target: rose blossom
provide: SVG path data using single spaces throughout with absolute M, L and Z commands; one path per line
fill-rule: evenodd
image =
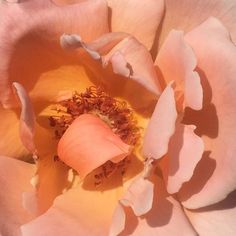
M 105 1 L 31 1 L 14 4 L 2 3 L 0 10 L 1 29 L 0 37 L 2 60 L 0 65 L 1 75 L 1 100 L 5 109 L 1 108 L 2 116 L 1 133 L 3 141 L 1 145 L 1 181 L 3 188 L 0 194 L 2 215 L 0 229 L 2 235 L 20 235 L 19 225 L 23 235 L 198 235 L 234 235 L 236 231 L 234 222 L 235 208 L 234 133 L 235 114 L 234 93 L 234 65 L 235 53 L 233 19 L 233 5 L 229 2 L 196 1 L 184 2 L 165 1 L 166 11 L 157 35 L 155 35 L 163 12 L 163 2 L 150 0 L 148 4 L 137 1 L 108 1 L 110 14 Z M 20 119 L 18 109 L 13 107 L 21 105 Z M 161 46 L 155 59 L 158 44 Z M 20 126 L 20 140 L 18 136 L 18 126 Z M 151 50 L 154 64 L 148 50 Z M 230 31 L 230 36 L 222 21 Z

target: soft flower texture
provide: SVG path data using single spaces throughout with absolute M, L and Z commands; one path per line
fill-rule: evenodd
M 0 99 L 1 103 L 0 146 L 0 236 L 43 236 L 88 235 L 101 236 L 132 235 L 137 236 L 156 235 L 165 236 L 182 235 L 236 236 L 236 154 L 236 67 L 236 2 L 231 0 L 73 0 L 24 0 L 2 1 L 0 3 Z M 83 95 L 90 106 L 74 108 L 75 93 Z M 82 109 L 80 115 L 71 121 L 70 109 Z M 106 93 L 91 90 L 94 86 L 103 87 Z M 113 128 L 119 114 L 122 118 L 118 126 Z M 117 117 L 108 115 L 117 110 Z M 57 124 L 61 125 L 59 131 L 54 129 Z M 84 91 L 93 97 L 90 101 Z M 62 104 L 67 104 L 67 110 L 63 110 Z M 122 137 L 122 129 L 128 132 Z M 58 132 L 66 127 L 63 133 Z

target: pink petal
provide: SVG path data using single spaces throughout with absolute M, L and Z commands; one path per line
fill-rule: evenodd
M 174 92 L 171 86 L 172 85 L 168 85 L 160 97 L 150 120 L 147 128 L 145 132 L 143 147 L 143 155 L 148 158 L 158 159 L 167 153 L 168 149 L 169 139 L 173 134 L 175 130 L 175 124 L 177 117 L 176 107 L 175 103 Z
M 57 198 L 54 202 L 53 206 L 44 214 L 32 221 L 22 227 L 22 232 L 23 236 L 56 235 L 61 236 L 68 235 L 90 235 L 95 236 L 108 235 L 109 229 L 111 222 L 113 212 L 119 196 L 119 187 L 112 189 L 101 191 L 86 189 L 81 185 L 70 190 Z
M 221 202 L 208 207 L 203 208 L 198 210 L 192 211 L 186 209 L 185 211 L 191 222 L 199 235 L 204 236 L 232 236 L 236 235 L 236 226 L 235 222 L 236 214 L 236 193 L 234 190 L 227 198 Z
M 36 151 L 34 141 L 35 121 L 35 117 L 32 105 L 29 97 L 27 93 L 21 84 L 14 82 L 13 85 L 14 88 L 21 104 L 21 109 L 22 109 L 21 113 L 20 122 L 20 134 L 21 140 L 24 145 L 30 152 L 35 153 Z
M 101 58 L 103 67 L 107 66 L 109 62 L 112 64 L 114 74 L 115 73 L 130 78 L 139 83 L 149 90 L 155 94 L 160 94 L 160 86 L 157 77 L 156 73 L 151 56 L 147 49 L 134 38 L 126 34 L 122 33 L 111 33 L 103 36 L 91 43 L 85 43 L 82 41 L 80 36 L 70 35 L 63 35 L 61 39 L 61 43 L 64 48 L 71 48 L 82 47 L 89 53 L 91 57 L 97 60 Z
M 85 0 L 51 0 L 51 1 L 60 6 L 61 5 L 65 5 L 78 3 L 83 1 Z
M 167 85 L 170 81 L 174 80 L 177 86 L 176 91 L 180 91 L 184 94 L 185 106 L 189 106 L 193 109 L 200 110 L 202 107 L 202 101 L 203 97 L 202 92 L 202 88 L 198 74 L 194 71 L 196 67 L 197 63 L 195 56 L 192 50 L 189 45 L 184 42 L 184 37 L 183 32 L 179 31 L 172 30 L 169 34 L 166 40 L 162 46 L 160 51 L 156 59 L 155 63 L 158 67 Z
M 161 20 L 162 15 L 164 12 L 164 1 L 160 0 L 156 1 L 156 0 L 141 1 L 137 0 L 108 0 L 108 4 L 111 9 L 111 30 L 114 32 L 125 32 L 130 34 L 137 38 L 137 39 L 149 49 L 151 48 L 156 34 L 157 28 Z
M 186 123 L 196 124 L 197 128 L 196 133 L 202 136 L 205 146 L 205 151 L 202 159 L 199 163 L 190 182 L 183 186 L 183 188 L 179 196 L 185 206 L 189 208 L 196 208 L 208 205 L 219 201 L 225 198 L 230 192 L 236 188 L 236 181 L 235 156 L 236 148 L 235 144 L 236 132 L 236 98 L 235 94 L 236 82 L 236 71 L 235 67 L 236 57 L 236 51 L 235 46 L 231 41 L 228 32 L 220 22 L 213 17 L 185 36 L 187 41 L 193 49 L 197 57 L 199 69 L 201 71 L 204 94 L 204 104 L 202 112 L 196 112 L 188 110 L 184 119 Z
M 93 170 L 105 163 L 106 161 L 110 160 L 114 162 L 118 162 L 125 158 L 130 152 L 130 146 L 126 144 L 116 135 L 113 132 L 107 124 L 99 118 L 93 115 L 89 114 L 85 114 L 80 116 L 71 124 L 62 137 L 59 142 L 58 147 L 58 152 L 59 158 L 69 166 L 76 170 L 82 178 L 83 178 Z
M 125 222 L 126 218 L 125 211 L 123 207 L 120 203 L 118 203 L 113 215 L 112 222 L 110 229 L 109 236 L 114 236 L 118 235 L 124 230 L 125 226 Z
M 31 216 L 28 213 L 23 207 L 22 202 L 22 196 L 23 192 L 31 190 L 30 180 L 33 175 L 35 170 L 33 165 L 4 156 L 0 156 L 0 183 L 1 187 L 0 196 L 0 231 L 2 235 L 20 236 L 20 232 L 19 228 L 21 224 L 23 224 L 31 220 Z
M 120 201 L 125 207 L 130 206 L 133 210 L 135 215 L 138 216 L 144 215 L 146 213 L 151 209 L 153 201 L 153 192 L 154 186 L 152 182 L 147 179 L 144 179 L 143 177 L 139 177 L 133 181 L 127 190 L 125 194 L 121 200 Z
M 16 158 L 25 158 L 27 159 L 29 155 L 29 151 L 25 148 L 20 138 L 19 131 L 20 123 L 19 116 L 15 111 L 7 109 L 0 107 L 0 114 L 1 118 L 0 127 L 0 137 L 1 135 L 0 144 L 0 151 L 1 155 L 10 156 Z M 32 154 L 30 157 L 31 158 Z
M 120 234 L 121 236 L 130 235 L 153 235 L 157 236 L 160 235 L 171 236 L 176 234 L 181 228 L 181 236 L 184 235 L 188 236 L 193 235 L 197 235 L 189 222 L 182 209 L 179 203 L 173 198 L 168 196 L 165 190 L 165 187 L 160 178 L 155 179 L 155 184 L 154 203 L 152 209 L 145 215 L 139 218 L 136 217 L 132 214 L 133 213 L 124 208 L 125 212 L 126 222 L 124 231 Z M 121 213 L 120 222 L 122 222 L 124 217 Z M 119 223 L 118 219 L 117 221 L 118 225 Z M 114 233 L 110 235 L 115 235 Z
M 58 46 L 58 37 L 63 33 L 78 33 L 86 40 L 90 41 L 109 31 L 107 22 L 108 16 L 108 11 L 106 2 L 102 0 L 91 0 L 83 1 L 77 4 L 60 7 L 57 6 L 48 0 L 42 1 L 24 1 L 19 4 L 0 4 L 0 45 L 4 45 L 0 50 L 2 57 L 0 64 L 1 81 L 0 86 L 1 101 L 6 106 L 11 106 L 11 97 L 10 81 L 14 76 L 14 81 L 24 81 L 28 77 L 24 74 L 31 74 L 30 79 L 35 78 L 35 72 L 30 61 L 28 62 L 26 72 L 20 73 L 18 72 L 23 69 L 18 67 L 14 69 L 14 62 L 18 56 L 23 60 L 25 52 L 20 51 L 25 48 L 24 42 L 29 41 L 39 43 L 36 39 L 48 42 L 48 50 L 52 50 L 49 42 L 54 42 L 54 51 L 56 46 Z M 35 52 L 31 61 L 35 61 L 37 57 L 37 52 Z M 32 85 L 32 81 L 27 81 L 27 83 Z M 39 60 L 43 65 L 42 59 Z M 87 20 L 89 15 L 89 21 Z
M 60 161 L 54 161 L 52 156 L 42 156 L 38 162 L 37 168 L 37 172 L 35 177 L 37 178 L 36 187 L 35 185 L 36 190 L 31 192 L 26 196 L 25 201 L 25 205 L 27 205 L 27 208 L 32 214 L 39 215 L 43 213 L 50 208 L 55 199 L 58 195 L 62 194 L 63 190 L 67 189 L 71 184 L 68 180 L 68 167 Z
M 232 37 L 233 41 L 236 42 L 236 30 L 235 26 L 236 20 L 235 15 L 236 9 L 236 5 L 235 1 L 227 0 L 228 1 L 216 0 L 190 0 L 192 1 L 181 0 L 177 1 L 173 0 L 165 0 L 165 11 L 166 9 L 165 17 L 163 23 L 161 35 L 161 39 L 159 38 L 160 45 L 163 43 L 170 30 L 175 29 L 183 30 L 186 32 L 188 32 L 200 24 L 204 21 L 209 17 L 212 16 L 216 17 L 221 20 L 230 32 Z
M 48 128 L 44 128 L 38 125 L 36 128 L 35 138 L 35 142 L 37 149 L 38 153 L 37 166 L 37 170 L 32 182 L 34 186 L 34 190 L 24 195 L 24 201 L 25 206 L 32 214 L 37 215 L 41 214 L 47 210 L 52 204 L 55 198 L 71 185 L 71 181 L 68 180 L 68 174 L 69 168 L 65 164 L 60 161 L 58 161 L 54 158 L 56 154 L 56 150 L 58 142 L 53 136 L 53 133 Z
M 168 167 L 164 171 L 163 169 L 167 184 L 167 191 L 171 194 L 178 192 L 184 182 L 186 182 L 192 177 L 194 169 L 201 158 L 204 150 L 204 146 L 203 142 L 200 137 L 195 134 L 194 131 L 196 127 L 192 125 L 186 125 L 178 124 L 175 133 L 171 138 L 169 144 L 169 150 L 166 159 Z

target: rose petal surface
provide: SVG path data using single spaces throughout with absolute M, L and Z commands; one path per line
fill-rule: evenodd
M 170 137 L 172 136 L 175 130 L 175 124 L 177 117 L 176 105 L 175 103 L 174 92 L 171 86 L 169 84 L 161 95 L 158 101 L 147 128 L 145 132 L 143 148 L 143 155 L 148 158 L 158 159 L 167 153 L 168 149 L 168 145 Z
M 22 196 L 23 192 L 31 190 L 30 180 L 33 175 L 35 171 L 35 166 L 9 157 L 4 156 L 0 156 L 0 173 L 1 171 L 0 180 L 1 189 L 0 194 L 0 212 L 1 210 L 0 219 L 0 231 L 2 235 L 20 236 L 20 225 L 25 223 L 32 219 L 30 215 L 23 207 Z
M 154 67 L 152 59 L 150 54 L 144 46 L 138 42 L 135 38 L 123 33 L 111 33 L 105 35 L 90 43 L 86 43 L 82 40 L 80 36 L 72 35 L 63 35 L 61 39 L 61 43 L 62 47 L 67 48 L 78 48 L 82 47 L 89 53 L 92 58 L 96 60 L 101 59 L 103 67 L 107 67 L 111 63 L 114 73 L 130 78 L 139 83 L 149 90 L 155 94 L 160 94 L 160 87 Z
M 161 18 L 164 12 L 164 1 L 160 0 L 156 1 L 157 0 L 148 0 L 144 2 L 137 0 L 108 0 L 108 4 L 111 9 L 111 31 L 116 32 L 125 32 L 130 34 L 137 38 L 137 39 L 149 49 L 150 49 L 153 43 L 157 29 L 161 20 Z
M 203 97 L 202 92 L 202 87 L 200 83 L 200 79 L 198 74 L 195 70 L 197 63 L 196 58 L 192 50 L 188 44 L 184 40 L 184 35 L 182 31 L 172 30 L 169 34 L 166 40 L 162 46 L 160 50 L 156 59 L 155 63 L 160 71 L 166 84 L 173 80 L 176 82 L 176 86 L 175 91 L 180 91 L 184 96 L 184 105 L 192 108 L 193 109 L 200 110 L 202 107 L 202 101 Z
M 190 220 L 190 221 L 198 233 L 202 236 L 226 236 L 224 235 L 234 236 L 236 233 L 236 227 L 235 223 L 236 213 L 236 192 L 234 191 L 224 200 L 221 202 L 213 205 L 209 207 L 205 207 L 198 210 L 193 210 L 191 211 L 186 209 L 185 211 Z
M 208 18 L 208 17 L 213 16 L 219 18 L 229 30 L 231 34 L 233 41 L 236 42 L 236 33 L 235 29 L 236 17 L 236 5 L 235 1 L 225 0 L 224 1 L 220 0 L 194 0 L 188 1 L 182 0 L 178 1 L 172 0 L 165 0 L 165 7 L 166 11 L 165 16 L 163 21 L 163 25 L 161 33 L 159 40 L 159 46 L 163 43 L 170 30 L 175 29 L 183 30 L 187 32 L 191 30 L 200 24 Z
M 167 191 L 171 194 L 178 192 L 184 182 L 187 182 L 192 176 L 195 168 L 197 164 L 201 158 L 204 150 L 204 146 L 203 142 L 200 137 L 194 134 L 195 126 L 191 125 L 187 125 L 177 124 L 176 130 L 174 135 L 170 139 L 168 152 L 165 158 L 164 162 L 166 162 L 164 167 L 162 170 L 164 174 L 164 178 L 166 181 L 167 187 Z
M 60 159 L 68 165 L 76 170 L 82 178 L 83 178 L 93 170 L 105 163 L 106 161 L 110 160 L 116 163 L 120 161 L 126 157 L 130 152 L 130 146 L 124 143 L 111 129 L 106 123 L 99 118 L 93 115 L 89 114 L 84 114 L 76 118 L 63 135 L 58 144 L 58 154 Z
M 68 234 L 71 235 L 92 235 L 96 236 L 104 235 L 108 235 L 109 227 L 111 223 L 112 215 L 119 197 L 122 193 L 122 189 L 118 186 L 112 189 L 108 189 L 104 191 L 95 191 L 91 189 L 85 189 L 81 184 L 77 187 L 70 190 L 57 198 L 54 202 L 53 206 L 44 214 L 32 221 L 22 227 L 22 232 L 23 236 L 33 235 L 37 236 L 42 235 L 55 235 L 63 236 Z M 115 182 L 113 178 L 112 182 Z
M 127 235 L 161 235 L 159 236 L 165 235 L 169 236 L 176 235 L 184 235 L 188 236 L 197 234 L 192 227 L 182 209 L 179 203 L 175 199 L 171 197 L 166 193 L 165 186 L 161 179 L 157 178 L 154 183 L 155 183 L 155 189 L 153 207 L 148 213 L 138 219 L 133 213 L 127 209 L 122 208 L 125 212 L 126 220 L 125 229 L 120 235 L 124 236 Z M 122 223 L 124 214 L 120 214 L 120 221 Z M 180 233 L 179 228 L 182 228 Z
M 204 95 L 203 111 L 195 112 L 191 110 L 187 110 L 184 120 L 185 123 L 197 125 L 196 133 L 202 136 L 205 146 L 205 151 L 202 159 L 198 164 L 195 170 L 193 177 L 183 188 L 179 196 L 185 206 L 189 208 L 196 208 L 205 206 L 219 201 L 225 198 L 230 192 L 236 188 L 235 153 L 236 121 L 235 123 L 236 105 L 235 92 L 236 82 L 235 78 L 236 72 L 235 68 L 236 54 L 236 50 L 235 46 L 231 41 L 228 33 L 226 29 L 216 18 L 209 18 L 207 21 L 191 32 L 186 35 L 186 40 L 194 50 L 198 61 L 198 65 L 202 80 Z
M 32 104 L 28 95 L 24 88 L 21 84 L 15 82 L 14 84 L 13 82 L 13 87 L 15 88 L 16 92 L 17 95 L 21 104 L 21 108 L 20 125 L 20 134 L 21 140 L 24 145 L 31 153 L 35 153 L 36 152 L 36 148 L 34 142 L 35 121 L 35 115 L 33 109 Z
M 24 49 L 28 43 L 33 44 L 46 45 L 48 51 L 55 50 L 55 48 L 59 46 L 59 36 L 63 33 L 78 33 L 85 39 L 89 41 L 99 36 L 104 33 L 108 32 L 108 25 L 107 21 L 108 17 L 108 11 L 106 2 L 102 0 L 91 1 L 91 0 L 79 2 L 78 4 L 59 7 L 48 0 L 43 1 L 25 1 L 19 4 L 1 4 L 0 9 L 0 13 L 1 17 L 0 22 L 0 44 L 5 46 L 1 47 L 0 51 L 3 56 L 0 64 L 1 80 L 1 101 L 6 106 L 10 106 L 10 96 L 11 92 L 10 85 L 10 80 L 18 81 L 29 86 L 32 85 L 32 81 L 36 80 L 38 75 L 34 68 L 35 64 L 36 63 L 30 64 L 40 59 L 40 69 L 44 64 L 44 71 L 51 64 L 43 63 L 48 61 L 40 58 L 40 54 L 33 50 L 34 53 L 30 53 L 31 57 L 30 60 L 24 61 L 25 53 Z M 17 63 L 14 63 L 19 57 L 21 62 Z M 22 70 L 25 66 L 28 69 Z M 53 41 L 53 46 L 49 43 Z M 89 21 L 87 20 L 89 15 Z M 29 32 L 35 32 L 32 34 Z M 27 81 L 27 83 L 21 81 Z

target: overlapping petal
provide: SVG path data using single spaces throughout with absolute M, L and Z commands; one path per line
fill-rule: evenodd
M 122 226 L 118 229 L 123 231 L 120 235 L 154 235 L 189 235 L 198 235 L 192 227 L 182 209 L 180 204 L 173 197 L 169 197 L 165 189 L 165 185 L 159 177 L 154 178 L 155 189 L 152 209 L 146 214 L 141 217 L 137 218 L 129 209 L 120 208 L 120 220 L 115 219 L 118 226 L 124 216 L 121 212 L 125 210 L 126 220 L 124 231 Z M 109 235 L 118 235 L 112 233 Z M 181 227 L 181 233 L 179 230 Z M 118 232 L 117 230 L 113 232 Z
M 30 184 L 30 178 L 34 175 L 35 169 L 34 165 L 30 164 L 11 158 L 4 156 L 0 156 L 0 173 L 1 171 L 0 180 L 1 189 L 0 194 L 0 212 L 1 210 L 0 219 L 0 234 L 7 236 L 20 236 L 20 226 L 33 218 L 30 215 L 23 207 L 22 195 L 24 191 L 29 191 L 33 188 Z
M 50 1 L 35 1 L 26 1 L 19 4 L 1 4 L 0 9 L 1 20 L 0 41 L 1 46 L 0 50 L 2 57 L 0 66 L 1 74 L 1 101 L 5 106 L 10 105 L 10 98 L 11 90 L 9 85 L 11 80 L 21 82 L 21 84 L 26 84 L 22 81 L 28 81 L 28 87 L 32 86 L 32 82 L 36 80 L 38 74 L 35 72 L 43 72 L 40 70 L 47 70 L 49 65 L 54 63 L 43 63 L 40 53 L 35 51 L 31 55 L 30 61 L 24 61 L 25 48 L 29 41 L 30 45 L 41 44 L 49 51 L 53 51 L 60 54 L 56 49 L 59 41 L 59 35 L 63 33 L 78 33 L 85 39 L 90 41 L 104 33 L 108 32 L 108 11 L 106 2 L 102 0 L 91 1 L 91 0 L 81 2 L 74 5 L 69 5 L 61 8 L 56 6 Z M 34 67 L 37 63 L 37 61 L 40 61 L 40 67 L 35 71 Z M 14 63 L 19 62 L 18 58 L 21 58 L 21 63 Z M 54 42 L 54 46 L 50 45 L 50 42 Z M 47 8 L 43 6 L 47 4 Z M 27 70 L 23 70 L 26 66 Z
M 192 176 L 197 163 L 201 160 L 204 149 L 204 145 L 202 139 L 193 132 L 197 128 L 192 125 L 177 124 L 176 127 L 175 133 L 170 139 L 168 152 L 165 158 L 164 163 L 165 162 L 164 166 L 162 170 L 167 187 L 167 191 L 171 194 L 178 192 L 184 182 L 187 182 Z
M 166 13 L 163 22 L 161 34 L 159 40 L 159 46 L 164 42 L 166 37 L 173 28 L 179 30 L 183 30 L 187 33 L 203 22 L 209 17 L 212 16 L 216 17 L 221 20 L 230 32 L 231 35 L 234 42 L 236 42 L 236 33 L 235 29 L 236 17 L 236 5 L 235 1 L 227 0 L 222 1 L 220 0 L 194 0 L 188 1 L 182 0 L 178 1 L 172 0 L 165 0 L 165 7 Z
M 176 105 L 174 95 L 173 89 L 170 84 L 166 88 L 160 97 L 145 132 L 143 147 L 143 155 L 148 158 L 158 159 L 162 157 L 166 154 L 168 150 L 168 146 L 170 137 L 174 134 L 175 130 L 175 124 L 177 117 Z
M 163 86 L 173 80 L 175 81 L 176 85 L 175 91 L 181 93 L 177 99 L 181 100 L 181 95 L 184 100 L 184 106 L 188 106 L 199 111 L 202 107 L 202 101 L 203 97 L 202 88 L 199 76 L 195 69 L 197 65 L 197 61 L 195 56 L 191 48 L 184 40 L 184 35 L 182 31 L 178 31 L 172 30 L 169 34 L 161 48 L 156 59 L 155 63 L 161 73 L 163 80 Z M 179 107 L 178 110 L 182 110 Z
M 111 8 L 111 31 L 116 32 L 124 32 L 128 33 L 132 35 L 136 38 L 149 49 L 152 47 L 156 32 L 159 25 L 161 21 L 162 16 L 164 12 L 164 1 L 160 0 L 148 0 L 144 2 L 137 0 L 108 0 L 109 7 Z
M 16 92 L 17 95 L 21 104 L 21 108 L 20 127 L 19 131 L 21 139 L 22 142 L 27 149 L 32 153 L 36 153 L 36 148 L 34 142 L 35 122 L 35 115 L 33 109 L 32 104 L 29 97 L 24 88 L 21 84 L 15 82 L 14 84 L 13 82 L 13 87 L 15 88 Z
M 225 235 L 234 236 L 236 232 L 235 218 L 236 216 L 236 205 L 235 200 L 236 196 L 236 192 L 234 190 L 227 198 L 221 202 L 213 205 L 196 210 L 185 210 L 185 211 L 191 222 L 194 227 L 200 236 L 205 236 L 223 236 Z
M 150 54 L 145 47 L 141 44 L 133 37 L 124 33 L 109 33 L 111 34 L 106 34 L 94 41 L 90 43 L 85 43 L 79 35 L 63 35 L 61 39 L 61 43 L 64 48 L 78 48 L 82 47 L 88 52 L 93 59 L 97 60 L 101 60 L 103 67 L 107 67 L 111 63 L 114 73 L 130 78 L 139 83 L 155 94 L 160 94 L 160 87 L 154 67 L 152 59 Z M 106 81 L 107 84 L 110 81 Z
M 54 235 L 54 234 L 63 236 L 68 234 L 73 235 L 92 235 L 96 236 L 104 235 L 108 235 L 110 225 L 112 216 L 117 200 L 122 193 L 122 189 L 117 186 L 116 188 L 110 190 L 100 191 L 86 189 L 82 185 L 70 190 L 56 199 L 52 207 L 45 213 L 22 227 L 23 236 L 33 235 L 37 236 L 42 235 Z
M 205 206 L 219 201 L 225 198 L 236 187 L 235 164 L 235 146 L 234 141 L 236 136 L 235 129 L 236 124 L 235 121 L 235 88 L 236 84 L 235 75 L 236 73 L 235 68 L 236 54 L 235 45 L 231 42 L 229 34 L 222 24 L 216 18 L 210 18 L 205 22 L 194 30 L 186 35 L 186 40 L 193 49 L 198 60 L 198 65 L 202 80 L 204 95 L 204 101 L 203 110 L 199 112 L 188 110 L 184 119 L 184 123 L 195 124 L 197 127 L 196 133 L 202 136 L 205 144 L 205 151 L 202 159 L 197 166 L 193 177 L 190 182 L 184 186 L 179 196 L 185 207 L 194 208 Z
M 79 174 L 82 179 L 92 171 L 102 165 L 106 162 L 110 160 L 116 164 L 130 154 L 131 147 L 123 142 L 117 135 L 113 133 L 110 127 L 103 121 L 99 118 L 93 115 L 89 114 L 84 114 L 77 118 L 70 126 L 63 135 L 58 144 L 58 152 L 59 158 L 69 166 L 76 170 Z

